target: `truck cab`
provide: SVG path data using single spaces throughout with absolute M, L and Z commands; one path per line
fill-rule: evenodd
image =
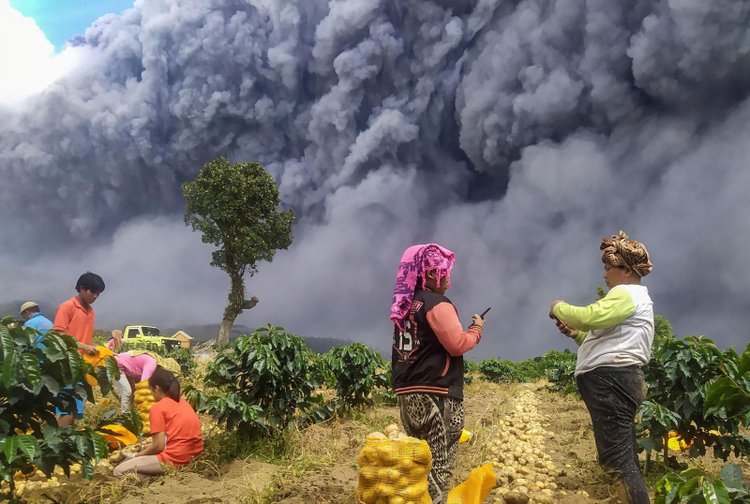
M 140 325 L 126 325 L 123 331 L 123 342 L 136 345 L 141 344 L 152 344 L 160 347 L 164 347 L 171 350 L 172 349 L 180 347 L 180 341 L 174 338 L 162 336 L 158 328 L 152 326 Z

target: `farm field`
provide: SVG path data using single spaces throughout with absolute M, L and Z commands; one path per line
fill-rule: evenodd
M 135 384 L 135 409 L 121 413 L 111 385 L 118 369 L 113 356 L 81 357 L 72 337 L 49 330 L 37 344 L 32 333 L 9 323 L 0 326 L 0 343 L 5 364 L 1 427 L 7 432 L 0 440 L 0 486 L 5 497 L 14 491 L 24 502 L 91 503 L 355 503 L 359 494 L 367 503 L 405 500 L 396 494 L 410 492 L 412 502 L 426 495 L 427 455 L 398 451 L 400 418 L 392 388 L 390 363 L 373 350 L 359 343 L 336 347 L 321 355 L 311 351 L 303 339 L 272 325 L 238 338 L 220 350 L 158 349 L 146 350 L 180 373 L 182 395 L 200 415 L 204 450 L 183 469 L 152 478 L 114 478 L 112 466 L 150 442 L 149 423 L 153 396 L 143 381 Z M 459 485 L 476 467 L 492 465 L 497 483 L 484 502 L 495 504 L 526 502 L 530 504 L 619 502 L 614 486 L 598 467 L 590 419 L 582 400 L 575 393 L 575 353 L 551 350 L 541 356 L 521 362 L 490 358 L 480 362 L 465 361 L 465 426 L 474 436 L 461 446 L 452 484 Z M 740 504 L 749 502 L 747 486 L 750 414 L 750 345 L 741 356 L 733 349 L 721 351 L 707 338 L 677 338 L 664 329 L 658 335 L 652 360 L 644 370 L 649 394 L 639 411 L 636 427 L 647 484 L 656 502 Z M 75 385 L 77 394 L 89 399 L 84 418 L 72 429 L 56 427 L 50 409 L 61 385 Z M 679 446 L 666 451 L 667 436 Z M 17 374 L 9 364 L 21 363 Z
M 314 503 L 354 503 L 357 480 L 356 458 L 368 432 L 398 421 L 397 407 L 375 406 L 354 415 L 353 419 L 335 420 L 313 425 L 302 431 L 296 431 L 289 443 L 288 453 L 275 461 L 259 448 L 256 457 L 216 464 L 206 459 L 215 457 L 215 452 L 181 471 L 145 482 L 112 479 L 107 468 L 99 468 L 92 482 L 77 477 L 67 483 L 63 476 L 61 486 L 28 496 L 28 503 L 50 502 L 48 496 L 61 503 L 75 504 L 89 502 L 135 504 L 147 501 L 160 504 L 249 503 L 282 503 L 291 504 Z M 555 478 L 558 488 L 568 495 L 558 495 L 558 503 L 617 503 L 614 492 L 596 463 L 593 437 L 588 414 L 581 400 L 573 396 L 548 392 L 544 381 L 527 384 L 499 384 L 476 380 L 466 387 L 466 427 L 475 434 L 475 443 L 461 445 L 455 482 L 459 483 L 472 468 L 493 459 L 490 443 L 497 436 L 498 422 L 511 414 L 518 397 L 528 393 L 533 398 L 544 428 L 554 434 L 543 439 L 543 449 L 561 473 Z M 204 426 L 209 451 L 227 443 L 227 434 L 221 432 L 209 418 L 205 418 Z M 691 465 L 700 465 L 717 474 L 723 463 L 707 456 L 691 461 Z M 748 461 L 732 459 L 747 473 L 750 469 Z M 493 491 L 485 502 L 494 503 L 498 494 Z

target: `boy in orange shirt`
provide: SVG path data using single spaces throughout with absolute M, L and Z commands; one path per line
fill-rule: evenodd
M 76 338 L 80 351 L 95 356 L 98 352 L 93 343 L 93 339 L 95 324 L 95 312 L 92 305 L 105 288 L 104 280 L 95 273 L 87 272 L 80 276 L 75 287 L 78 294 L 60 305 L 54 319 L 53 329 L 70 335 Z M 55 410 L 60 416 L 57 424 L 61 427 L 73 426 L 75 417 L 83 418 L 84 401 L 70 393 L 71 389 L 62 390 L 60 395 L 67 395 L 69 399 L 74 399 L 76 407 L 75 416 L 73 412 Z

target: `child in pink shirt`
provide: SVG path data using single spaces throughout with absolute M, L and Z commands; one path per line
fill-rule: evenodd
M 115 386 L 120 396 L 122 413 L 128 411 L 131 407 L 132 391 L 131 382 L 138 382 L 148 380 L 157 368 L 157 360 L 146 353 L 133 356 L 130 352 L 126 352 L 115 355 L 115 356 L 121 375 L 119 380 L 115 382 Z

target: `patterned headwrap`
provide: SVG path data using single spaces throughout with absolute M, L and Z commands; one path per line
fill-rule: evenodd
M 427 271 L 436 269 L 436 281 L 439 286 L 442 278 L 446 276 L 448 286 L 450 286 L 450 274 L 455 262 L 455 253 L 435 243 L 410 246 L 402 255 L 394 288 L 390 315 L 390 319 L 403 330 L 403 322 L 411 306 L 415 290 L 418 286 L 423 289 Z M 417 286 L 417 277 L 421 278 L 421 285 Z
M 630 268 L 634 271 L 641 277 L 648 275 L 652 271 L 653 267 L 647 249 L 642 243 L 630 239 L 624 231 L 620 231 L 618 235 L 613 235 L 609 238 L 602 238 L 602 243 L 600 246 L 602 262 L 611 266 L 625 266 Z

